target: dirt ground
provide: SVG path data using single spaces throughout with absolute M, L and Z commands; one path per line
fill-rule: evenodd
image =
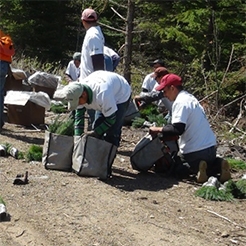
M 112 178 L 106 181 L 101 181 L 96 178 L 79 177 L 75 173 L 46 170 L 41 162 L 26 162 L 9 157 L 0 157 L 0 193 L 5 201 L 9 215 L 9 219 L 0 223 L 0 246 L 64 246 L 178 246 L 186 246 L 193 245 L 205 246 L 246 245 L 246 200 L 236 200 L 232 202 L 223 202 L 207 201 L 194 195 L 195 190 L 199 188 L 198 184 L 164 177 L 153 172 L 141 173 L 133 170 L 130 163 L 130 154 L 138 140 L 146 134 L 143 130 L 133 130 L 124 126 L 122 137 L 122 142 L 113 165 Z M 22 151 L 27 151 L 31 144 L 43 145 L 44 139 L 44 130 L 38 131 L 6 123 L 0 137 L 0 142 L 9 142 Z M 25 185 L 14 185 L 13 181 L 17 174 L 24 174 L 27 170 L 29 174 L 29 183 Z M 233 172 L 232 176 L 236 179 L 244 173 Z

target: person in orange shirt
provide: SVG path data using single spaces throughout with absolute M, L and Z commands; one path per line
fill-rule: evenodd
M 1 131 L 4 124 L 4 115 L 3 110 L 4 112 L 4 87 L 6 80 L 6 76 L 8 72 L 9 66 L 9 65 L 12 61 L 12 56 L 14 55 L 15 51 L 12 40 L 10 36 L 5 34 L 0 30 L 0 131 Z

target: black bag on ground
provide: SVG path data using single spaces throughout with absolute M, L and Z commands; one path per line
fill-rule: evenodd
M 63 171 L 72 171 L 72 156 L 74 140 L 73 136 L 57 135 L 59 134 L 52 133 L 48 131 L 45 131 L 45 136 L 43 148 L 42 162 L 46 169 L 56 170 Z
M 141 116 L 138 108 L 134 100 L 132 99 L 131 99 L 128 106 L 127 110 L 125 114 L 124 123 L 124 125 L 130 125 L 132 122 L 136 117 L 140 117 Z
M 163 157 L 166 151 L 166 145 L 160 141 L 161 140 L 157 137 L 152 137 L 148 132 L 136 145 L 130 157 L 131 164 L 133 169 L 135 170 L 142 171 L 146 171 L 148 170 L 154 165 L 155 161 L 159 160 L 162 156 Z
M 101 179 L 107 179 L 111 174 L 111 169 L 116 153 L 117 147 L 110 143 L 103 140 L 92 137 L 85 135 L 80 136 L 74 136 L 74 147 L 72 161 L 72 169 L 80 176 L 84 176 L 97 177 Z

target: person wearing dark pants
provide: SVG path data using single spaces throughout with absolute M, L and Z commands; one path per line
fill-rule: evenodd
M 197 174 L 197 182 L 202 183 L 206 182 L 208 180 L 208 176 L 215 175 L 220 171 L 220 181 L 223 183 L 231 178 L 228 162 L 226 160 L 216 157 L 216 138 L 207 119 L 203 108 L 195 97 L 183 89 L 181 77 L 175 74 L 167 74 L 162 79 L 159 86 L 155 87 L 157 91 L 162 91 L 164 96 L 173 102 L 172 109 L 172 119 L 171 124 L 168 124 L 163 127 L 150 127 L 149 130 L 150 134 L 155 135 L 161 132 L 163 136 L 180 136 L 179 141 L 179 147 L 180 155 L 183 165 L 180 166 L 180 170 L 177 170 L 181 176 L 183 173 L 187 173 L 187 167 L 191 174 Z
M 92 109 L 97 112 L 93 128 L 93 130 L 86 132 L 87 135 L 105 140 L 118 147 L 120 145 L 121 135 L 121 130 L 123 125 L 125 114 L 127 110 L 131 95 L 131 87 L 124 77 L 116 73 L 107 71 L 95 71 L 85 78 L 85 79 L 78 82 L 71 83 L 63 88 L 61 91 L 55 91 L 54 98 L 66 100 L 68 101 L 68 109 L 72 110 L 75 108 L 80 108 L 76 111 L 75 118 L 75 134 L 79 136 L 84 133 L 84 117 L 81 117 L 80 112 L 84 111 L 87 109 Z

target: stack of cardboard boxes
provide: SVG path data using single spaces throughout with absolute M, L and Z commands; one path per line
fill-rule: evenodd
M 29 100 L 33 93 L 32 91 L 36 92 L 41 91 L 46 92 L 52 99 L 55 89 L 55 88 L 49 89 L 48 94 L 45 87 L 40 86 L 24 85 L 23 81 L 27 79 L 25 72 L 21 70 L 11 68 L 11 69 L 7 76 L 5 86 L 5 90 L 6 94 L 4 103 L 7 109 L 7 122 L 9 123 L 27 126 L 45 124 L 45 107 L 41 106 L 36 103 Z M 9 91 L 11 94 L 11 91 L 19 91 L 8 96 Z M 23 94 L 22 92 L 25 92 L 25 98 L 20 100 Z

